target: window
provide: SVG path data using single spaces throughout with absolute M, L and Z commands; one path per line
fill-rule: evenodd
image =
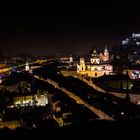
M 95 77 L 97 77 L 97 73 L 95 73 Z

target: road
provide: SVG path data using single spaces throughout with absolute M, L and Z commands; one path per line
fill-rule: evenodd
M 100 117 L 101 119 L 106 120 L 115 120 L 115 119 L 111 117 L 99 109 L 96 108 L 92 106 L 79 97 L 74 94 L 74 93 L 69 91 L 65 88 L 64 87 L 60 87 L 58 83 L 52 80 L 47 78 L 48 79 L 45 79 L 36 75 L 34 75 L 34 78 L 41 80 L 48 83 L 52 85 L 56 88 L 57 88 L 62 91 L 71 98 L 75 100 L 78 104 L 82 104 L 92 111 L 94 113 Z
M 116 92 L 112 92 L 108 91 L 108 92 L 104 90 L 91 81 L 87 80 L 86 78 L 77 76 L 76 78 L 80 79 L 81 80 L 90 86 L 94 88 L 92 89 L 94 89 L 100 92 L 107 94 L 108 93 L 112 95 L 113 96 L 114 96 L 124 99 L 126 98 L 126 93 Z M 140 102 L 140 94 L 137 94 L 129 93 L 130 101 L 131 102 L 135 104 L 139 104 Z

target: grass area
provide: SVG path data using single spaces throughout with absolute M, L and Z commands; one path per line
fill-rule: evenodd
M 106 85 L 111 88 L 117 89 L 121 89 L 121 82 L 122 84 L 122 89 L 127 89 L 127 87 L 130 91 L 131 87 L 131 81 L 123 80 L 112 80 L 110 81 L 105 81 L 101 82 L 105 85 Z

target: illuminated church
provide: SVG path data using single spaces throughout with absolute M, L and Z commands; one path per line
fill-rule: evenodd
M 87 61 L 85 58 L 81 57 L 80 60 L 77 65 L 77 73 L 82 74 L 80 75 L 85 75 L 91 77 L 99 77 L 103 75 L 108 75 L 112 73 L 113 71 L 113 66 L 109 64 L 109 53 L 106 47 L 105 48 L 105 49 L 103 53 L 98 54 L 96 50 L 97 49 L 93 49 L 92 54 L 91 52 L 90 59 L 89 57 Z

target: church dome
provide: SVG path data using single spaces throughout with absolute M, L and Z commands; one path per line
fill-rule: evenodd
M 96 49 L 93 49 L 91 54 L 91 58 L 98 58 L 99 57 L 97 52 Z

